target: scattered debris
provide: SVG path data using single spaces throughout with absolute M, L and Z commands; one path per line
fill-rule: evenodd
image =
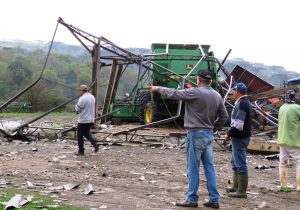
M 0 125 L 0 131 L 2 131 L 9 136 L 13 136 L 17 134 L 18 127 L 19 128 L 22 124 L 22 122 L 20 121 L 14 122 L 16 121 L 7 121 L 5 122 L 1 122 Z
M 264 157 L 269 160 L 279 159 L 279 154 L 275 154 L 273 155 L 268 155 Z
M 108 126 L 105 124 L 101 124 L 99 127 L 102 129 L 107 129 Z
M 36 148 L 32 148 L 33 153 L 34 152 L 37 152 L 39 150 Z
M 88 195 L 94 193 L 92 192 L 96 192 L 95 191 L 92 185 L 90 184 L 88 184 L 84 189 L 84 193 L 82 194 Z
M 33 196 L 28 196 L 25 200 L 21 194 L 17 194 L 9 200 L 4 209 L 7 210 L 5 209 L 16 208 L 21 208 L 19 207 L 23 206 L 32 200 Z
M 63 185 L 63 186 L 65 190 L 69 191 L 69 190 L 77 188 L 80 184 L 69 183 L 65 185 Z
M 1 180 L 0 181 L 0 188 L 7 188 L 7 185 L 12 184 L 11 182 L 7 182 L 7 181 L 3 179 Z
M 247 191 L 247 194 L 252 195 L 259 195 L 259 193 L 257 192 L 253 192 Z
M 55 192 L 58 191 L 66 189 L 63 187 L 65 186 L 58 186 L 54 187 L 48 187 L 47 189 Z
M 276 166 L 269 165 L 271 166 L 263 165 L 259 165 L 254 168 L 256 169 L 267 169 L 276 168 Z
M 139 179 L 139 181 L 145 181 L 146 180 L 144 176 L 141 176 Z
M 266 201 L 263 201 L 262 203 L 258 205 L 258 207 L 259 209 L 268 208 L 268 203 L 267 205 Z
M 91 145 L 86 143 L 86 155 L 79 159 L 73 155 L 77 150 L 77 141 L 62 141 L 58 142 L 45 139 L 28 143 L 19 140 L 11 142 L 2 141 L 0 151 L 1 155 L 0 178 L 0 187 L 4 187 L 37 192 L 42 195 L 46 195 L 57 201 L 83 208 L 108 209 L 118 209 L 122 208 L 141 209 L 153 208 L 158 209 L 172 209 L 171 203 L 183 195 L 186 184 L 186 167 L 185 150 L 177 147 L 177 139 L 173 137 L 162 141 L 163 147 L 152 149 L 145 144 L 133 144 L 124 141 L 122 147 L 115 147 L 108 143 L 107 150 L 103 150 L 95 156 Z M 271 168 L 278 165 L 278 159 L 269 159 L 264 155 L 255 155 L 248 152 L 247 156 L 250 176 L 247 202 L 240 202 L 240 200 L 229 199 L 225 196 L 221 199 L 225 200 L 222 206 L 226 209 L 259 209 L 258 206 L 265 200 L 269 209 L 285 209 L 285 203 L 291 202 L 290 209 L 296 209 L 299 204 L 296 192 L 286 193 L 278 193 L 278 171 Z M 214 143 L 214 151 L 215 167 L 220 187 L 220 194 L 225 195 L 227 180 L 232 178 L 230 160 L 231 152 L 222 150 Z M 36 208 L 52 209 L 57 208 L 57 203 L 48 206 L 42 202 L 32 202 Z M 206 183 L 203 176 L 200 181 L 201 186 L 198 192 L 205 196 L 207 192 L 205 187 Z M 63 185 L 70 183 L 81 184 L 77 189 L 70 187 L 66 189 Z M 291 171 L 289 181 L 296 186 L 294 177 L 295 173 Z M 170 127 L 160 131 L 162 133 L 171 131 Z M 93 191 L 87 188 L 88 183 L 92 183 Z M 38 152 L 32 152 L 32 148 L 38 148 Z M 111 202 L 112 194 L 117 199 Z M 140 131 L 148 133 L 151 129 Z M 2 209 L 7 204 L 2 202 Z M 87 201 L 84 197 L 89 196 Z M 289 162 L 295 164 L 294 160 Z M 283 201 L 277 204 L 276 201 Z M 87 187 L 86 195 L 84 193 Z M 52 157 L 56 162 L 52 161 Z
M 25 182 L 27 183 L 27 188 L 34 188 L 35 186 L 29 181 Z

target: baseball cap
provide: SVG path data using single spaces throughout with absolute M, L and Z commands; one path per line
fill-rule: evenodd
M 88 88 L 87 85 L 81 85 L 80 88 L 81 91 L 87 91 Z
M 206 80 L 211 80 L 212 78 L 211 72 L 208 70 L 201 70 L 203 71 L 199 71 L 198 76 L 203 79 Z
M 236 90 L 242 93 L 243 93 L 247 92 L 247 88 L 245 84 L 240 82 L 241 83 L 236 83 L 232 89 L 232 90 Z

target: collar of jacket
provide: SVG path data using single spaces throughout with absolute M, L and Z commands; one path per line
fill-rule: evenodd
M 241 96 L 236 100 L 234 104 L 236 105 L 241 99 L 247 97 L 247 95 L 242 95 L 244 96 Z

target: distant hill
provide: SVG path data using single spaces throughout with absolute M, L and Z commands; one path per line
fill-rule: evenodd
M 254 63 L 247 61 L 246 61 L 241 58 L 233 58 L 235 59 L 231 59 L 227 60 L 224 66 L 230 71 L 232 71 L 235 66 L 238 65 L 249 71 L 264 80 L 276 87 L 280 87 L 283 83 L 290 79 L 295 78 L 300 76 L 300 74 L 296 72 L 287 70 L 283 67 L 274 65 L 275 66 L 269 66 L 265 65 L 262 63 Z
M 48 51 L 51 43 L 50 42 L 36 41 L 27 41 L 19 40 L 5 41 L 1 41 L 0 39 L 0 46 L 2 47 L 6 47 L 6 48 L 10 47 L 14 48 L 15 47 L 19 47 L 26 50 L 31 51 L 38 49 L 41 49 L 46 52 Z M 67 54 L 71 55 L 76 56 L 80 55 L 86 52 L 81 46 L 75 45 L 68 45 L 61 42 L 54 42 L 52 47 L 52 51 L 56 53 L 63 54 Z
M 246 61 L 241 58 L 236 58 L 232 59 L 228 59 L 224 65 L 230 73 L 236 65 L 239 65 L 252 73 L 265 80 L 276 87 L 279 87 L 285 81 L 292 78 L 299 77 L 300 74 L 296 72 L 290 71 L 281 66 L 268 66 L 261 63 L 254 63 Z M 32 51 L 38 49 L 40 49 L 47 52 L 49 48 L 50 42 L 36 41 L 9 40 L 9 41 L 0 40 L 0 47 L 6 48 L 15 47 L 19 47 L 23 49 L 28 51 Z M 86 50 L 82 46 L 65 44 L 61 42 L 54 42 L 52 47 L 52 51 L 59 54 L 66 54 L 74 56 L 78 56 L 87 55 Z M 151 49 L 141 48 L 127 48 L 128 51 L 138 54 L 146 54 L 151 53 Z
M 46 52 L 48 51 L 50 46 L 51 42 L 36 41 L 28 41 L 16 40 L 6 41 L 0 40 L 0 47 L 4 47 L 9 48 L 19 47 L 26 50 L 31 51 L 38 49 L 41 49 Z M 74 56 L 78 56 L 86 53 L 86 51 L 82 46 L 76 45 L 70 45 L 60 42 L 54 42 L 52 47 L 52 51 L 56 53 L 63 54 L 68 54 Z M 150 49 L 142 48 L 125 48 L 129 51 L 138 54 L 144 54 L 149 53 L 152 51 Z

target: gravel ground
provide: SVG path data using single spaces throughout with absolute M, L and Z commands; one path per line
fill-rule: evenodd
M 114 142 L 114 138 L 106 138 L 107 142 L 100 141 L 101 146 L 99 152 L 95 154 L 89 142 L 85 142 L 86 156 L 78 156 L 74 155 L 77 150 L 76 141 L 68 138 L 64 140 L 60 138 L 53 140 L 49 140 L 48 133 L 44 137 L 34 138 L 35 140 L 28 142 L 15 139 L 9 142 L 5 137 L 0 137 L 0 187 L 13 187 L 37 191 L 56 198 L 56 200 L 79 207 L 90 209 L 181 209 L 173 204 L 177 201 L 184 198 L 187 186 L 187 181 L 185 173 L 186 164 L 185 157 L 185 149 L 177 145 L 177 139 L 167 138 L 158 141 L 153 138 L 140 140 L 135 143 L 125 142 L 117 138 L 118 144 Z M 217 172 L 219 191 L 221 195 L 220 209 L 257 209 L 261 208 L 276 209 L 289 209 L 293 210 L 300 209 L 300 194 L 295 191 L 287 193 L 278 192 L 278 159 L 267 160 L 264 155 L 248 154 L 249 180 L 248 199 L 235 199 L 227 197 L 225 189 L 231 177 L 230 161 L 230 151 L 221 149 L 218 145 L 214 143 L 214 151 L 215 167 Z M 201 204 L 208 199 L 205 176 L 201 167 L 201 179 L 199 193 L 200 197 L 199 208 L 206 209 Z M 74 123 L 74 117 L 47 117 L 42 123 Z M 295 186 L 295 163 L 292 159 L 289 177 L 290 183 Z M 170 128 L 147 129 L 147 133 L 166 134 L 170 132 Z M 93 186 L 94 192 L 88 195 L 84 194 L 85 187 L 89 184 Z M 79 186 L 71 190 L 67 190 L 62 187 L 70 182 Z M 96 134 L 98 140 L 103 140 L 103 134 Z M 255 169 L 263 166 L 267 169 Z M 28 185 L 28 181 L 34 185 Z M 110 129 L 117 129 L 116 126 Z

